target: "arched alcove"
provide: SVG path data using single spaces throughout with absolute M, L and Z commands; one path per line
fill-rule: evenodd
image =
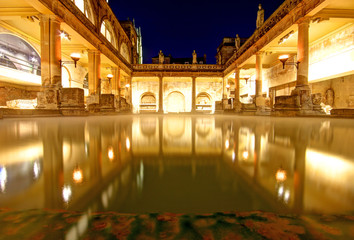
M 130 63 L 131 62 L 130 59 L 130 54 L 129 49 L 126 43 L 123 42 L 121 45 L 120 52 L 123 57 Z
M 139 106 L 140 111 L 150 111 L 155 112 L 156 110 L 156 98 L 154 94 L 150 92 L 146 92 L 142 94 L 140 100 L 140 108 Z
M 170 93 L 167 98 L 167 112 L 175 113 L 184 112 L 185 112 L 185 96 L 180 92 L 176 91 Z
M 212 111 L 212 100 L 211 96 L 207 93 L 206 92 L 202 92 L 198 94 L 196 100 L 196 105 L 197 111 L 207 112 L 208 113 Z

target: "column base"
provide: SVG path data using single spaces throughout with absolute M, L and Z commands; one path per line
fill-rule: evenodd
M 43 87 L 41 92 L 38 92 L 37 95 L 37 109 L 48 109 L 55 110 L 59 109 L 61 104 L 60 101 L 61 89 L 57 87 L 53 86 L 49 86 L 47 87 Z

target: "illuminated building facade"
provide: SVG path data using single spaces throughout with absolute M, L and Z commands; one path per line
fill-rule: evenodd
M 291 115 L 319 113 L 323 109 L 328 112 L 332 108 L 350 112 L 354 105 L 354 3 L 350 0 L 333 1 L 327 0 L 287 0 L 235 51 L 217 51 L 221 60 L 217 64 L 142 64 L 142 46 L 141 29 L 135 27 L 135 23 L 128 21 L 119 22 L 106 1 L 78 0 L 19 0 L 15 1 L 1 1 L 0 6 L 0 105 L 4 114 L 11 108 L 34 108 L 55 111 L 65 114 L 77 114 L 88 110 L 93 112 L 130 110 L 134 113 L 151 112 L 201 112 L 212 113 L 216 111 L 251 112 L 265 115 L 269 113 Z

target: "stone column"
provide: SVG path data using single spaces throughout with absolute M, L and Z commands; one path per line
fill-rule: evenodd
M 296 96 L 297 98 L 296 102 L 301 109 L 307 109 L 312 110 L 311 91 L 308 84 L 309 59 L 309 29 L 310 19 L 306 18 L 298 23 L 298 43 L 297 56 L 298 64 L 296 84 L 296 88 L 292 91 L 291 95 Z
M 120 112 L 121 108 L 121 70 L 119 67 L 117 70 L 117 80 L 118 96 L 118 109 Z
M 262 93 L 262 80 L 263 82 L 262 75 L 262 64 L 263 52 L 257 52 L 256 55 L 256 76 L 255 97 L 257 110 L 261 110 L 264 109 L 265 105 L 265 100 Z
M 92 95 L 98 95 L 102 92 L 100 92 L 101 88 L 100 84 L 101 80 L 101 76 L 100 67 L 101 63 L 100 56 L 100 52 L 96 50 L 88 50 L 88 68 L 89 72 L 88 77 L 89 75 L 88 83 L 89 81 L 89 94 Z
M 58 109 L 60 106 L 60 91 L 62 87 L 61 82 L 61 49 L 60 26 L 61 22 L 57 16 L 53 15 L 41 15 L 40 19 L 41 57 L 41 69 L 42 89 L 38 96 L 38 108 L 53 109 Z
M 111 80 L 112 92 L 112 94 L 117 95 L 118 95 L 118 68 L 116 67 L 112 67 L 111 70 L 113 77 Z
M 194 75 L 192 78 L 192 105 L 191 112 L 194 113 L 196 112 L 196 78 Z
M 310 19 L 306 19 L 304 20 L 298 24 L 298 43 L 297 56 L 299 64 L 297 71 L 297 75 L 296 86 L 301 86 L 308 85 L 308 81 L 309 59 L 309 23 Z
M 159 113 L 163 113 L 163 78 L 161 75 L 159 78 L 159 107 L 158 111 Z
M 235 73 L 235 99 L 233 105 L 234 105 L 233 107 L 235 112 L 240 112 L 242 107 L 239 97 L 240 99 L 240 68 L 236 68 Z

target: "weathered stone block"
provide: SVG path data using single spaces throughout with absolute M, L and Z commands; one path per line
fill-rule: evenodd
M 113 94 L 102 94 L 101 97 L 100 102 L 100 106 L 101 110 L 107 110 L 105 111 L 109 110 L 114 111 L 115 109 L 115 98 Z
M 63 88 L 61 91 L 61 108 L 83 108 L 85 107 L 84 102 L 84 90 L 79 88 Z

